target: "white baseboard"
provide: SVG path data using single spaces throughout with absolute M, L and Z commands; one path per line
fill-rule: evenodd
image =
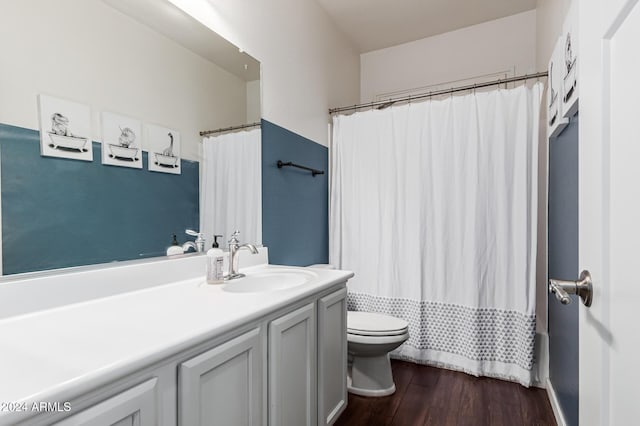
M 567 424 L 560 406 L 554 389 L 551 382 L 547 378 L 546 389 L 555 418 L 558 426 L 566 426 Z
M 546 388 L 549 377 L 549 338 L 547 333 L 541 332 L 536 332 L 535 351 L 535 357 L 533 381 L 532 385 L 541 388 Z

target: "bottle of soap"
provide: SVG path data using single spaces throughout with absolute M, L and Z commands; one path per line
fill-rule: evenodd
M 183 254 L 184 252 L 182 246 L 180 246 L 178 242 L 175 233 L 173 236 L 173 240 L 171 245 L 167 250 L 166 252 L 167 256 L 170 256 L 178 254 Z
M 214 243 L 212 244 L 212 248 L 207 251 L 207 257 L 206 261 L 207 265 L 206 272 L 206 279 L 208 284 L 221 284 L 224 282 L 223 271 L 223 251 L 218 248 L 217 237 L 220 237 L 216 234 L 214 237 Z

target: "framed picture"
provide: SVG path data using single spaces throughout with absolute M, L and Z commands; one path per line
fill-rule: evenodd
M 563 114 L 564 118 L 571 118 L 578 112 L 579 104 L 578 75 L 578 60 L 577 56 L 579 40 L 577 36 L 578 32 L 578 13 L 576 2 L 572 2 L 563 26 L 563 47 L 563 70 L 562 74 L 563 88 L 562 92 Z
M 91 135 L 91 115 L 90 106 L 42 94 L 38 98 L 39 110 L 41 153 L 42 156 L 65 158 L 87 161 L 93 161 L 93 155 Z
M 106 112 L 102 112 L 102 164 L 141 169 L 143 167 L 142 156 L 142 123 L 136 119 L 122 115 Z
M 175 174 L 181 174 L 180 141 L 180 133 L 176 130 L 155 125 L 147 124 L 145 127 L 145 136 L 146 146 L 148 150 L 148 169 L 152 171 Z
M 547 101 L 547 138 L 557 137 L 569 123 L 568 119 L 564 118 L 562 110 L 563 105 L 562 98 L 562 81 L 563 74 L 562 70 L 563 56 L 563 41 L 560 37 L 556 42 L 555 47 L 548 65 L 548 78 Z

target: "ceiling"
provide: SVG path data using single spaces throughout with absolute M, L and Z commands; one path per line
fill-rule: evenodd
M 338 26 L 351 40 L 361 53 L 384 48 L 447 32 L 537 8 L 535 0 L 317 0 Z
M 102 0 L 107 4 L 174 41 L 194 53 L 215 64 L 245 81 L 260 80 L 260 62 L 240 50 L 235 46 L 167 1 L 149 0 Z

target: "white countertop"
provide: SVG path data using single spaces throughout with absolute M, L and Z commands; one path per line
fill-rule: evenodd
M 258 293 L 232 293 L 223 291 L 223 285 L 207 285 L 202 278 L 191 279 L 13 317 L 0 320 L 0 403 L 16 402 L 67 401 L 87 391 L 117 379 L 164 358 L 222 334 L 294 302 L 349 279 L 354 274 L 346 271 L 312 269 L 302 268 L 318 275 L 311 282 L 291 289 Z M 278 269 L 283 267 L 263 265 L 242 270 L 247 273 L 260 268 Z M 0 423 L 4 422 L 11 413 L 0 411 Z

